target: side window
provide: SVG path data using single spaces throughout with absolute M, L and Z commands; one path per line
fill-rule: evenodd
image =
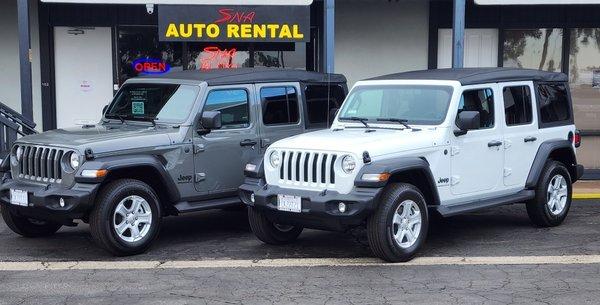
M 479 89 L 464 91 L 460 101 L 459 106 L 458 113 L 465 111 L 477 111 L 480 113 L 481 129 L 492 128 L 494 125 L 494 105 L 493 90 L 488 88 L 484 89 Z
M 514 86 L 510 87 L 504 87 L 503 90 L 504 107 L 505 111 L 506 125 L 510 126 L 528 124 L 532 122 L 532 103 L 531 92 L 529 86 Z
M 262 104 L 263 118 L 263 123 L 266 125 L 294 124 L 299 123 L 299 115 L 298 96 L 295 87 L 270 87 L 268 88 L 262 88 L 260 91 Z
M 246 128 L 250 125 L 249 114 L 249 103 L 248 92 L 243 89 L 228 89 L 224 90 L 216 90 L 209 92 L 204 108 L 204 111 L 220 111 L 222 120 L 222 129 Z
M 339 109 L 344 101 L 345 97 L 344 89 L 338 85 L 307 85 L 306 88 L 305 93 L 308 117 L 308 127 L 327 127 L 328 119 L 331 110 L 336 108 Z M 331 122 L 333 118 L 329 118 Z
M 568 93 L 566 86 L 563 84 L 539 84 L 538 87 L 539 96 L 540 118 L 542 123 L 549 123 L 563 121 L 571 120 L 571 112 L 569 104 Z

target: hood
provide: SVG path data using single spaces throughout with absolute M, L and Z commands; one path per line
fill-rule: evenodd
M 136 124 L 110 124 L 96 125 L 92 127 L 73 127 L 53 130 L 21 138 L 16 142 L 37 145 L 52 146 L 69 148 L 73 148 L 82 151 L 89 147 L 96 153 L 131 149 L 143 147 L 169 145 L 171 142 L 171 138 L 179 133 L 179 129 L 168 126 L 161 126 L 153 127 L 148 125 Z
M 398 129 L 372 129 L 375 131 L 367 132 L 365 128 L 350 128 L 334 130 L 330 129 L 297 135 L 277 142 L 272 145 L 273 148 L 325 151 L 342 152 L 352 153 L 358 156 L 362 155 L 363 151 L 368 151 L 371 156 L 375 157 L 393 152 L 407 151 L 421 149 L 441 145 L 445 134 L 445 128 L 435 127 L 431 128 L 425 128 L 417 131 Z

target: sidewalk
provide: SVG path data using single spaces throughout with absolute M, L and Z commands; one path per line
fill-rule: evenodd
M 600 199 L 600 180 L 580 180 L 574 184 L 573 189 L 573 199 Z

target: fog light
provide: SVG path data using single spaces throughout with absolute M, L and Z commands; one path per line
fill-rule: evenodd
M 65 207 L 65 202 L 63 198 L 62 197 L 59 199 L 59 203 L 60 207 Z
M 253 203 L 255 203 L 255 194 L 253 193 L 251 193 L 250 197 L 250 201 Z
M 344 213 L 346 212 L 346 208 L 347 208 L 345 203 L 341 202 L 338 205 L 338 209 L 340 213 Z

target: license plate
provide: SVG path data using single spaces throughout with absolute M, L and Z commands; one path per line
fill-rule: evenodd
M 277 206 L 278 210 L 283 211 L 298 213 L 301 213 L 301 197 L 296 196 L 282 195 L 278 195 L 277 200 L 278 198 Z
M 11 204 L 21 206 L 28 206 L 28 194 L 26 191 L 15 189 L 10 189 L 10 200 Z

